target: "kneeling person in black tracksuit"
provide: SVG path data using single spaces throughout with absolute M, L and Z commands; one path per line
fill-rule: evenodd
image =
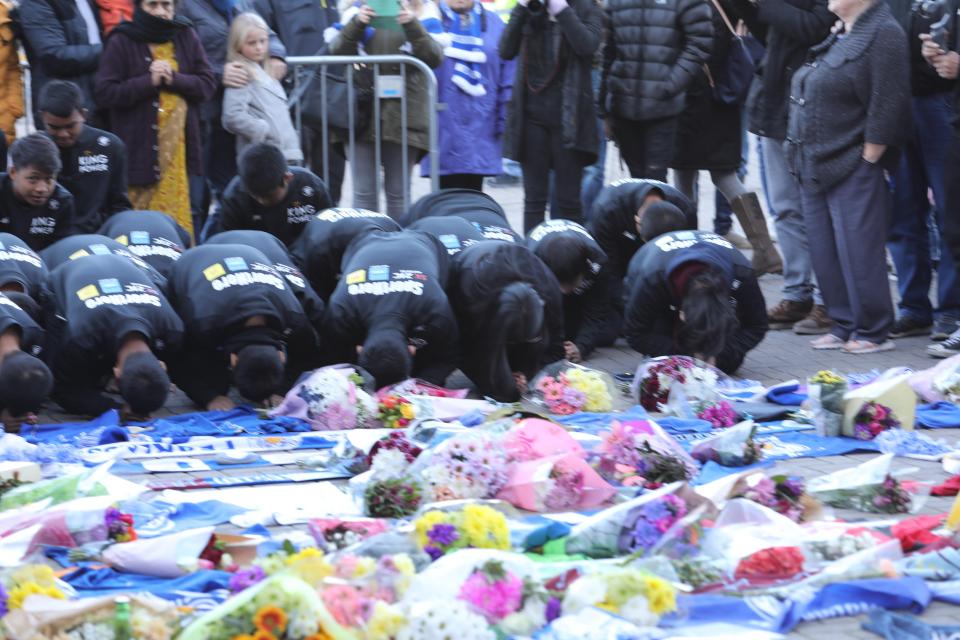
M 476 228 L 487 239 L 523 244 L 523 238 L 512 230 L 502 207 L 492 197 L 485 193 L 468 189 L 448 188 L 426 194 L 411 205 L 410 209 L 401 221 L 405 227 L 411 227 L 415 222 L 429 218 L 444 218 L 457 217 L 465 220 Z
M 133 208 L 127 194 L 126 150 L 123 142 L 113 133 L 85 125 L 86 113 L 83 94 L 77 85 L 69 81 L 53 80 L 44 85 L 39 95 L 38 106 L 44 129 L 60 150 L 62 165 L 59 181 L 73 196 L 75 209 L 69 233 L 94 233 L 111 214 Z
M 45 342 L 44 332 L 32 315 L 18 305 L 29 305 L 34 314 L 39 314 L 39 309 L 34 301 L 23 294 L 0 294 L 0 404 L 2 421 L 8 430 L 16 430 L 22 422 L 35 423 L 37 418 L 33 414 L 39 410 L 53 388 L 53 377 L 48 367 L 38 356 L 42 355 Z
M 459 363 L 459 341 L 457 324 L 444 290 L 448 278 L 449 255 L 436 239 L 422 232 L 403 231 L 398 233 L 372 232 L 355 240 L 344 255 L 342 270 L 344 274 L 330 299 L 326 313 L 323 336 L 329 346 L 328 357 L 337 362 L 357 362 L 374 376 L 379 387 L 414 376 L 442 385 Z
M 191 244 L 191 237 L 171 216 L 158 211 L 137 210 L 120 212 L 110 216 L 97 233 L 110 237 L 126 247 L 129 251 L 149 264 L 164 276 L 168 275 L 172 265 Z
M 122 406 L 101 392 L 112 375 L 126 406 L 124 410 L 133 416 L 144 417 L 164 406 L 171 384 L 162 360 L 177 351 L 182 340 L 183 324 L 171 305 L 146 274 L 126 258 L 116 255 L 94 255 L 79 260 L 67 261 L 51 272 L 49 289 L 43 296 L 45 328 L 48 333 L 48 359 L 55 378 L 54 397 L 68 413 L 93 416 Z
M 10 150 L 11 165 L 8 172 L 0 175 L 0 231 L 11 233 L 26 242 L 31 249 L 39 251 L 60 239 L 67 236 L 72 225 L 74 210 L 73 196 L 56 181 L 62 167 L 57 147 L 45 134 L 35 133 L 16 140 Z
M 118 255 L 128 260 L 147 275 L 162 292 L 166 288 L 166 279 L 163 275 L 144 260 L 130 252 L 127 247 L 109 237 L 97 234 L 80 234 L 66 237 L 44 249 L 40 254 L 44 262 L 51 271 L 68 261 L 73 261 L 97 255 Z
M 435 237 L 446 249 L 450 256 L 454 256 L 467 247 L 487 240 L 477 228 L 462 218 L 456 216 L 442 217 L 435 216 L 420 219 L 408 226 L 407 229 L 425 232 Z
M 611 277 L 605 269 L 606 255 L 585 228 L 577 223 L 562 218 L 543 222 L 532 230 L 527 239 L 527 247 L 547 265 L 558 281 L 563 295 L 564 330 L 565 334 L 565 357 L 572 362 L 579 362 L 587 358 L 597 346 L 609 346 L 617 339 L 620 320 L 613 301 L 614 289 Z
M 307 222 L 298 238 L 290 247 L 290 254 L 317 293 L 324 301 L 329 300 L 341 277 L 341 263 L 347 248 L 354 239 L 373 231 L 397 232 L 401 230 L 400 225 L 386 214 L 362 209 L 332 208 L 321 212 Z
M 625 331 L 630 347 L 647 356 L 690 355 L 715 365 L 726 373 L 735 373 L 747 353 L 761 342 L 768 328 L 765 302 L 750 261 L 727 240 L 711 232 L 682 231 L 662 235 L 647 243 L 635 256 L 631 268 L 636 275 L 627 305 Z
M 454 257 L 450 279 L 450 299 L 461 328 L 463 353 L 461 369 L 476 386 L 479 393 L 504 402 L 516 401 L 526 390 L 527 382 L 545 365 L 564 358 L 564 345 L 562 296 L 558 282 L 550 270 L 528 249 L 522 245 L 488 241 L 467 247 Z
M 271 260 L 256 248 L 235 244 L 207 244 L 189 250 L 174 264 L 168 287 L 171 302 L 184 320 L 186 331 L 185 347 L 172 368 L 174 380 L 194 403 L 209 410 L 226 410 L 235 406 L 227 396 L 232 381 L 242 396 L 253 402 L 276 401 L 275 396 L 282 393 L 286 374 L 291 381 L 304 370 L 292 361 L 295 355 L 302 363 L 318 356 L 316 334 L 285 278 L 274 268 Z
M 218 224 L 208 236 L 220 231 L 239 229 L 249 229 L 265 231 L 274 235 L 288 246 L 298 237 L 307 221 L 317 213 L 334 206 L 326 185 L 322 180 L 307 169 L 288 166 L 282 152 L 276 147 L 266 144 L 255 144 L 244 150 L 238 161 L 239 175 L 235 177 L 226 188 L 220 210 Z
M 48 270 L 40 255 L 34 251 L 21 239 L 9 233 L 0 233 L 0 291 L 7 292 L 19 292 L 37 300 L 48 278 Z

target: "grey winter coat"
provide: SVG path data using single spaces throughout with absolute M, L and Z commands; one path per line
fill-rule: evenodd
M 556 15 L 556 22 L 562 32 L 559 56 L 567 58 L 558 80 L 561 84 L 561 134 L 563 147 L 584 153 L 586 164 L 592 164 L 596 159 L 599 142 L 591 77 L 594 55 L 599 47 L 602 30 L 602 13 L 593 0 L 569 0 L 569 7 Z M 504 135 L 504 156 L 518 161 L 522 158 L 527 87 L 527 35 L 534 22 L 534 17 L 526 7 L 517 3 L 502 35 L 499 47 L 500 57 L 504 60 L 512 60 L 521 54 L 517 65 L 509 115 Z
M 601 115 L 639 121 L 676 116 L 684 110 L 685 91 L 709 59 L 713 35 L 711 12 L 707 0 L 606 0 L 605 9 L 607 22 L 603 55 L 603 69 L 599 100 Z
M 276 146 L 282 150 L 288 162 L 302 162 L 304 158 L 298 135 L 292 124 L 285 91 L 279 82 L 267 74 L 262 68 L 251 65 L 252 79 L 246 86 L 239 88 L 227 88 L 224 93 L 222 115 L 222 125 L 225 130 L 234 134 L 237 140 L 237 155 L 252 144 L 264 142 Z
M 849 177 L 857 169 L 866 142 L 889 146 L 881 162 L 889 168 L 897 155 L 896 148 L 904 143 L 907 129 L 903 124 L 910 121 L 910 58 L 905 34 L 884 0 L 874 0 L 874 4 L 856 20 L 852 29 L 842 37 L 835 33 L 810 51 L 810 60 L 793 75 L 791 90 L 789 119 L 785 149 L 788 164 L 805 189 L 815 192 L 827 191 Z

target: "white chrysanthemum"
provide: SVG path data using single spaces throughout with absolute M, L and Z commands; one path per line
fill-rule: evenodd
M 448 601 L 424 601 L 413 604 L 407 615 L 408 624 L 397 636 L 397 640 L 496 640 L 496 635 L 489 627 L 485 619 L 471 610 L 465 602 L 458 600 Z
M 381 449 L 374 457 L 371 464 L 371 468 L 372 476 L 378 480 L 387 480 L 398 479 L 404 476 L 409 465 L 404 453 L 395 449 Z

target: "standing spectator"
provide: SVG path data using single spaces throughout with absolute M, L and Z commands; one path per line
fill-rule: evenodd
M 549 174 L 554 170 L 557 208 L 551 211 L 551 217 L 583 221 L 580 194 L 583 168 L 595 162 L 599 143 L 591 79 L 592 60 L 601 40 L 602 13 L 593 0 L 558 0 L 536 1 L 520 0 L 514 9 L 500 42 L 500 56 L 508 61 L 522 55 L 516 74 L 511 109 L 505 135 L 506 156 L 521 162 L 524 176 L 524 233 L 529 232 L 543 221 L 549 195 Z
M 484 177 L 498 175 L 501 170 L 502 147 L 501 142 L 514 76 L 514 62 L 501 60 L 498 50 L 498 44 L 505 25 L 495 13 L 484 8 L 480 0 L 439 0 L 444 35 L 435 37 L 444 44 L 444 62 L 436 71 L 438 83 L 438 101 L 447 107 L 439 113 L 439 182 L 441 188 L 464 188 L 482 191 Z M 422 175 L 429 175 L 429 164 L 425 160 Z
M 695 72 L 686 94 L 685 108 L 678 121 L 677 147 L 671 165 L 675 170 L 677 188 L 692 201 L 696 203 L 697 175 L 699 170 L 708 170 L 714 184 L 730 204 L 753 248 L 752 265 L 758 275 L 782 272 L 782 261 L 770 238 L 765 216 L 756 193 L 747 191 L 737 174 L 737 170 L 742 161 L 741 104 L 727 104 L 715 99 L 713 90 L 714 78 L 722 78 L 736 35 L 733 25 L 738 19 L 729 5 L 723 6 L 716 0 L 710 2 L 714 34 L 713 47 L 708 63 Z
M 953 125 L 952 139 L 948 148 L 944 179 L 945 185 L 943 221 L 944 225 L 942 229 L 950 255 L 955 265 L 960 264 L 960 122 L 955 117 Z M 960 35 L 957 15 L 960 11 L 960 2 L 952 0 L 947 9 L 946 13 L 952 16 L 946 32 L 950 34 L 946 49 L 934 41 L 931 33 L 923 34 L 919 36 L 923 43 L 921 53 L 940 78 L 953 81 L 955 89 L 954 100 L 954 111 L 960 110 L 960 83 L 956 83 L 960 69 Z M 960 353 L 960 327 L 942 343 L 928 347 L 927 354 L 936 357 L 947 357 Z
M 23 92 L 23 82 L 20 67 L 19 59 L 10 12 L 12 5 L 8 0 L 0 0 L 0 134 L 4 134 L 6 138 L 2 145 L 5 153 L 7 139 L 14 140 L 16 134 L 14 126 L 17 119 L 24 115 Z M 0 169 L 6 169 L 5 154 L 0 165 Z
M 199 218 L 200 228 L 205 221 L 210 202 L 219 203 L 223 193 L 230 181 L 236 174 L 236 144 L 234 136 L 222 128 L 222 105 L 225 88 L 242 88 L 251 80 L 249 72 L 240 62 L 227 62 L 227 42 L 231 22 L 240 12 L 237 0 L 182 0 L 177 12 L 192 22 L 216 81 L 217 89 L 213 96 L 202 103 L 199 111 L 203 157 L 203 171 L 191 178 L 191 202 L 195 217 Z M 271 33 L 270 56 L 267 62 L 268 73 L 280 81 L 286 74 L 285 49 Z
M 407 71 L 405 91 L 407 121 L 402 123 L 401 100 L 384 100 L 380 107 L 380 141 L 375 140 L 375 126 L 367 126 L 357 138 L 351 161 L 356 167 L 353 200 L 353 207 L 379 211 L 379 194 L 376 189 L 380 167 L 376 166 L 376 145 L 380 143 L 387 213 L 396 220 L 404 213 L 413 165 L 429 148 L 428 132 L 429 118 L 427 99 L 427 79 L 418 71 Z M 406 51 L 435 69 L 443 60 L 442 47 L 427 32 L 417 15 L 425 7 L 418 1 L 404 1 L 396 19 L 402 30 L 376 29 L 370 32 L 369 26 L 376 13 L 366 4 L 351 12 L 345 12 L 344 20 L 352 16 L 329 46 L 332 55 L 358 55 L 362 44 L 364 52 L 371 55 L 398 54 Z M 382 65 L 380 75 L 399 75 L 399 67 L 395 65 Z M 404 127 L 407 131 L 406 148 L 402 148 Z M 407 183 L 403 184 L 404 164 L 406 168 Z
M 235 18 L 231 27 L 228 46 L 228 61 L 242 63 L 247 70 L 251 81 L 241 88 L 227 88 L 224 93 L 222 122 L 224 129 L 236 135 L 237 139 L 236 149 L 238 156 L 253 143 L 268 143 L 279 147 L 290 164 L 300 164 L 303 160 L 299 137 L 293 126 L 287 104 L 287 96 L 280 82 L 269 74 L 266 67 L 268 60 L 268 27 L 261 17 L 253 13 L 243 13 Z
M 37 105 L 37 98 L 41 89 L 50 79 L 66 79 L 77 83 L 83 91 L 86 106 L 92 113 L 94 109 L 94 77 L 99 64 L 103 47 L 98 13 L 89 0 L 26 0 L 19 5 L 19 20 L 23 33 L 23 41 L 30 64 L 33 104 Z
M 829 332 L 832 323 L 816 293 L 813 281 L 813 270 L 801 202 L 799 182 L 787 167 L 783 144 L 786 137 L 790 82 L 794 73 L 805 61 L 809 48 L 821 42 L 828 36 L 837 17 L 827 8 L 827 0 L 765 0 L 755 3 L 748 0 L 733 0 L 739 13 L 748 26 L 751 33 L 766 44 L 766 53 L 761 65 L 762 73 L 754 78 L 747 103 L 750 131 L 759 136 L 764 163 L 765 193 L 773 213 L 778 242 L 783 255 L 783 299 L 767 312 L 771 329 L 791 329 L 802 334 L 819 334 Z
M 830 0 L 829 9 L 843 21 L 843 28 L 812 49 L 810 61 L 797 71 L 792 81 L 786 153 L 800 181 L 803 212 L 814 266 L 828 313 L 835 323 L 830 332 L 810 342 L 814 349 L 843 349 L 846 353 L 861 354 L 893 349 L 894 343 L 887 338 L 894 318 L 886 271 L 885 247 L 890 200 L 881 163 L 892 160 L 905 135 L 903 123 L 909 121 L 909 55 L 905 35 L 882 0 Z
M 188 233 L 193 231 L 187 175 L 202 175 L 200 130 L 198 107 L 213 96 L 216 87 L 214 77 L 196 34 L 187 18 L 175 15 L 173 0 L 142 0 L 135 10 L 134 20 L 117 26 L 110 38 L 106 55 L 97 76 L 97 95 L 103 107 L 109 109 L 112 128 L 128 146 L 130 197 L 136 209 L 158 210 L 171 215 Z
M 133 0 L 95 0 L 98 9 L 104 37 L 108 36 L 119 23 L 132 20 L 134 11 L 134 4 Z
M 289 56 L 311 56 L 326 52 L 325 33 L 337 23 L 339 17 L 335 0 L 244 0 L 244 8 L 259 14 L 277 36 Z M 334 203 L 339 203 L 344 173 L 345 161 L 341 144 L 337 142 L 328 133 L 328 147 L 326 151 L 328 169 L 325 173 L 323 138 L 322 131 L 304 125 L 302 132 L 302 142 L 308 168 L 325 179 L 329 177 L 328 186 Z M 338 72 L 336 67 L 328 67 L 329 73 L 333 74 Z
M 922 56 L 919 35 L 929 31 L 932 19 L 918 7 L 905 17 L 910 53 L 912 100 L 912 125 L 909 129 L 909 137 L 894 177 L 894 204 L 888 246 L 896 268 L 900 298 L 898 319 L 891 332 L 891 338 L 932 334 L 932 340 L 942 341 L 955 331 L 960 317 L 960 282 L 944 236 L 940 234 L 941 244 L 937 268 L 937 307 L 932 309 L 929 294 L 933 271 L 928 223 L 931 209 L 928 191 L 932 192 L 938 224 L 942 230 L 945 207 L 945 185 L 944 170 L 950 142 L 951 121 L 954 117 L 953 95 L 954 81 L 941 78 Z
M 41 90 L 38 106 L 44 129 L 59 147 L 62 166 L 59 181 L 74 197 L 75 212 L 69 233 L 94 233 L 111 214 L 133 208 L 127 193 L 126 149 L 122 141 L 112 133 L 86 125 L 86 111 L 79 87 L 73 82 L 53 80 Z
M 708 59 L 712 40 L 710 10 L 702 0 L 610 0 L 606 6 L 607 22 L 599 103 L 609 137 L 616 142 L 632 176 L 666 181 L 668 164 L 674 153 L 678 117 L 684 109 L 684 93 Z

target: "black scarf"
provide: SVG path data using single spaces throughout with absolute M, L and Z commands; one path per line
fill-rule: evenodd
M 121 33 L 138 42 L 155 43 L 165 43 L 171 41 L 181 29 L 193 26 L 192 20 L 184 16 L 175 16 L 173 20 L 168 20 L 154 16 L 148 13 L 137 2 L 132 21 L 119 23 L 113 31 Z

